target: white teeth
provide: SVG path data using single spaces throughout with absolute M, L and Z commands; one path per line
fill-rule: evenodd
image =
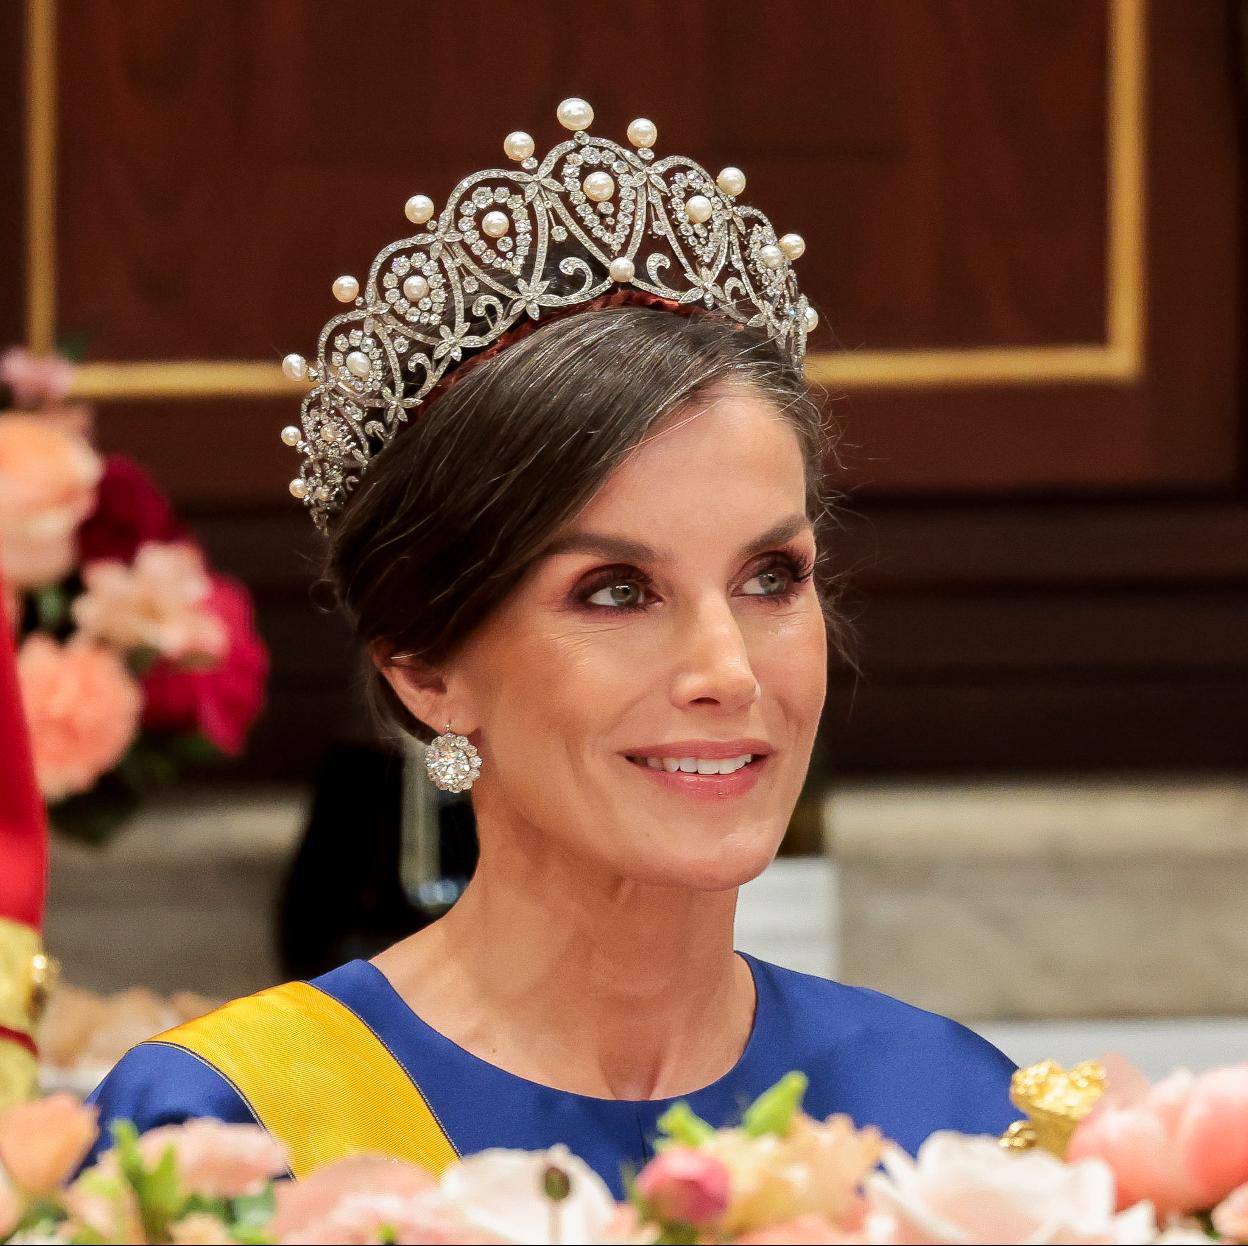
M 704 775 L 730 774 L 750 763 L 753 755 L 744 754 L 734 758 L 713 759 L 685 758 L 663 758 L 635 756 L 630 759 L 653 769 L 658 769 L 671 773 L 679 772 Z

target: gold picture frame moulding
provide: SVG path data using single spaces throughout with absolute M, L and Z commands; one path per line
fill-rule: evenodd
M 1109 29 L 1107 45 L 1107 177 L 1106 329 L 1104 342 L 1047 346 L 826 352 L 812 352 L 806 359 L 807 374 L 812 383 L 838 390 L 1103 382 L 1129 386 L 1142 375 L 1145 331 L 1145 158 L 1146 0 L 1107 0 Z M 57 0 L 26 0 L 27 128 L 26 226 L 27 230 L 27 341 L 31 349 L 46 354 L 56 342 Z M 73 394 L 90 400 L 278 396 L 300 392 L 302 386 L 285 378 L 277 362 L 205 360 L 87 363 L 79 370 Z

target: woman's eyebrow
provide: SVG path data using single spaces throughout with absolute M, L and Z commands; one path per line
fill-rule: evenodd
M 645 562 L 660 563 L 672 561 L 673 555 L 668 551 L 656 549 L 644 543 L 624 538 L 589 532 L 572 532 L 551 540 L 537 556 L 541 559 L 567 553 L 581 553 L 623 562 Z M 744 559 L 769 547 L 786 542 L 811 525 L 806 515 L 793 514 L 774 525 L 740 550 L 737 557 Z

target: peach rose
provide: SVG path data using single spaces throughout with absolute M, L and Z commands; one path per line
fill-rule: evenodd
M 381 1241 L 443 1243 L 494 1242 L 500 1239 L 484 1236 L 439 1191 L 433 1177 L 422 1168 L 383 1156 L 359 1155 L 326 1165 L 298 1181 L 281 1183 L 276 1189 L 277 1213 L 268 1230 L 278 1242 L 289 1244 L 327 1242 L 360 1243 Z
M 140 547 L 131 566 L 111 559 L 88 563 L 83 571 L 85 590 L 72 604 L 73 617 L 84 634 L 124 650 L 149 650 L 175 663 L 193 660 L 215 662 L 224 656 L 230 642 L 224 623 L 217 614 L 205 608 L 212 586 L 199 551 L 193 545 L 149 542 Z
M 68 1221 L 61 1231 L 63 1241 L 146 1242 L 137 1201 L 132 1190 L 112 1165 L 94 1166 L 86 1171 L 64 1192 L 63 1201 Z
M 55 355 L 39 356 L 22 347 L 15 346 L 7 349 L 0 357 L 0 381 L 12 391 L 14 400 L 19 407 L 40 406 L 54 406 L 60 404 L 68 394 L 77 370 L 75 365 L 65 358 Z
M 1009 1153 L 992 1137 L 936 1131 L 921 1144 L 916 1160 L 891 1143 L 883 1155 L 884 1172 L 871 1175 L 865 1184 L 869 1208 L 865 1223 L 866 1240 L 884 1246 L 942 1246 L 954 1244 L 1025 1242 L 1032 1246 L 1151 1242 L 1156 1232 L 1152 1209 L 1146 1202 L 1115 1216 L 1113 1173 L 1098 1159 L 1067 1164 L 1044 1150 Z
M 63 1093 L 12 1106 L 0 1113 L 0 1164 L 18 1190 L 30 1198 L 43 1197 L 58 1189 L 76 1170 L 94 1143 L 98 1130 L 96 1109 L 82 1104 L 75 1096 Z
M 14 1230 L 22 1217 L 24 1208 L 24 1200 L 1 1169 L 0 1171 L 0 1239 L 6 1239 Z
M 1248 1063 L 1216 1069 L 1197 1075 L 1181 1068 L 1151 1087 L 1138 1078 L 1111 1080 L 1103 1097 L 1075 1131 L 1067 1150 L 1067 1160 L 1094 1157 L 1104 1161 L 1114 1170 L 1120 1208 L 1141 1199 L 1150 1199 L 1162 1219 L 1179 1212 L 1208 1210 L 1248 1180 Z
M 719 1228 L 731 1236 L 812 1215 L 847 1230 L 857 1228 L 864 1212 L 859 1188 L 865 1175 L 876 1165 L 884 1145 L 879 1130 L 871 1126 L 858 1130 L 849 1115 L 835 1114 L 820 1122 L 798 1113 L 784 1136 L 753 1137 L 738 1129 L 720 1130 L 699 1148 L 724 1162 L 731 1174 L 731 1199 Z
M 862 1246 L 867 1240 L 859 1234 L 846 1232 L 821 1217 L 813 1215 L 804 1215 L 734 1238 L 738 1246 Z
M 75 532 L 94 506 L 96 486 L 103 469 L 101 461 L 82 436 L 75 435 L 52 421 L 36 415 L 0 415 L 0 567 L 11 586 L 28 589 L 57 581 L 72 569 L 76 557 Z
M 171 1227 L 170 1241 L 175 1246 L 230 1246 L 238 1240 L 218 1217 L 204 1212 L 194 1212 L 175 1222 Z
M 188 1192 L 208 1198 L 233 1198 L 260 1192 L 268 1180 L 288 1172 L 289 1159 L 285 1146 L 260 1126 L 224 1123 L 209 1117 L 174 1125 L 161 1126 L 144 1134 L 139 1141 L 140 1152 L 146 1165 L 153 1166 L 159 1163 L 167 1149 L 172 1148 L 182 1183 Z
M 1212 1213 L 1212 1225 L 1222 1237 L 1237 1242 L 1248 1242 L 1248 1183 L 1233 1191 L 1215 1207 Z
M 118 762 L 137 734 L 142 706 L 142 691 L 115 653 L 94 645 L 72 641 L 64 647 L 38 632 L 26 638 L 17 656 L 19 685 L 30 735 L 37 780 L 43 797 L 50 803 L 90 788 L 98 778 Z

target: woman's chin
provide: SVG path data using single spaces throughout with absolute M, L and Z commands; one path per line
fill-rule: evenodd
M 660 861 L 654 862 L 656 880 L 663 885 L 701 891 L 721 891 L 741 886 L 761 874 L 771 863 L 774 858 L 782 836 L 774 833 L 757 833 L 734 835 L 698 850 L 692 845 L 683 845 Z

